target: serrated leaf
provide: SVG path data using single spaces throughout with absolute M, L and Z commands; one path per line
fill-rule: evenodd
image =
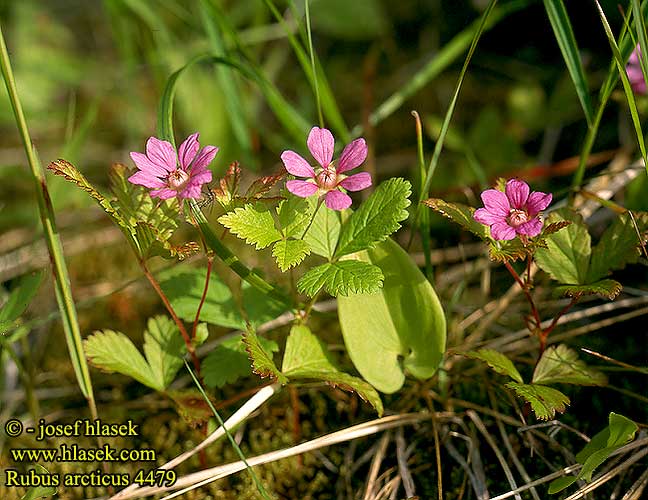
M 519 238 L 515 238 L 514 240 L 504 241 L 497 241 L 491 240 L 489 243 L 489 258 L 494 261 L 502 263 L 525 259 L 529 253 L 530 248 L 524 246 Z
M 394 393 L 402 387 L 406 372 L 421 380 L 428 379 L 435 374 L 442 360 L 446 341 L 446 325 L 444 312 L 433 288 L 405 250 L 389 238 L 376 248 L 354 255 L 379 267 L 385 276 L 384 287 L 375 294 L 352 295 L 348 297 L 338 297 L 338 313 L 347 351 L 356 368 L 365 380 L 384 393 Z
M 544 224 L 540 237 L 542 238 L 555 233 L 571 224 L 571 221 L 565 220 L 554 222 L 548 224 Z
M 611 300 L 615 299 L 622 290 L 622 285 L 617 281 L 609 279 L 605 279 L 592 284 L 580 285 L 562 285 L 555 288 L 554 292 L 557 296 L 578 297 L 585 295 L 591 295 L 596 294 L 608 299 Z
M 234 382 L 241 377 L 252 375 L 252 367 L 241 335 L 237 335 L 224 341 L 214 348 L 201 363 L 201 373 L 207 386 L 211 388 L 221 388 Z M 262 337 L 257 337 L 265 352 L 270 353 L 278 352 L 279 348 L 276 342 Z
M 305 293 L 312 298 L 323 287 L 332 296 L 356 294 L 375 293 L 382 287 L 384 277 L 382 271 L 377 267 L 368 263 L 354 260 L 346 260 L 337 262 L 320 265 L 308 271 L 298 282 L 297 286 L 300 293 Z
M 306 228 L 312 216 L 313 210 L 307 200 L 293 195 L 288 195 L 288 197 L 280 203 L 277 209 L 279 223 L 282 233 L 286 238 L 290 237 L 301 238 L 303 232 Z
M 245 199 L 261 199 L 264 195 L 268 193 L 273 186 L 286 175 L 286 171 L 281 169 L 278 173 L 258 178 L 250 185 L 244 196 Z
M 35 486 L 29 488 L 20 500 L 35 500 L 46 497 L 49 497 L 57 493 L 57 487 Z M 50 472 L 45 468 L 39 464 L 34 464 L 34 468 L 37 472 L 37 474 L 42 475 L 51 476 Z
M 587 279 L 591 250 L 591 239 L 588 231 L 582 220 L 581 216 L 567 209 L 561 209 L 551 213 L 548 218 L 549 224 L 567 220 L 573 222 L 568 226 L 555 233 L 546 236 L 545 241 L 548 248 L 537 248 L 534 258 L 539 267 L 549 274 L 552 278 L 564 284 L 574 284 L 578 285 L 587 283 Z
M 156 316 L 148 319 L 147 328 L 144 334 L 144 341 L 143 350 L 158 390 L 163 390 L 168 387 L 183 364 L 183 356 L 186 351 L 186 346 L 177 325 L 169 318 L 165 316 Z
M 610 227 L 606 229 L 597 245 L 593 248 L 587 282 L 594 282 L 608 275 L 611 270 L 622 269 L 626 264 L 636 262 L 640 256 L 639 247 L 641 243 L 637 230 L 645 238 L 644 232 L 648 226 L 648 213 L 635 214 L 636 229 L 629 212 L 619 216 Z
M 282 384 L 286 384 L 288 380 L 286 376 L 278 370 L 271 357 L 264 348 L 254 329 L 248 326 L 247 330 L 243 334 L 242 338 L 245 345 L 245 349 L 252 364 L 252 372 L 263 378 L 269 377 Z
M 140 255 L 145 258 L 159 256 L 168 259 L 176 258 L 179 260 L 183 260 L 192 255 L 200 252 L 200 246 L 196 243 L 191 241 L 178 245 L 172 244 L 168 239 L 169 235 L 159 232 L 156 227 L 149 223 L 138 221 L 134 225 L 135 235 L 138 242 Z
M 286 344 L 282 367 L 282 372 L 291 379 L 314 379 L 323 380 L 334 386 L 338 386 L 343 389 L 356 392 L 363 400 L 368 401 L 381 416 L 383 409 L 382 401 L 374 388 L 363 380 L 340 371 L 334 363 L 324 343 L 320 340 L 305 325 L 296 325 L 291 328 Z
M 122 333 L 111 330 L 96 331 L 96 332 L 84 340 L 84 349 L 90 362 L 99 368 L 108 372 L 117 372 L 131 377 L 143 384 L 157 390 L 162 390 L 145 359 L 129 338 Z
M 38 290 L 43 278 L 43 272 L 37 272 L 22 276 L 17 282 L 9 294 L 9 296 L 0 309 L 0 335 L 4 335 L 4 333 L 12 327 L 15 322 L 25 311 Z
M 490 240 L 490 231 L 489 227 L 476 221 L 473 217 L 475 210 L 474 208 L 461 204 L 447 202 L 441 199 L 432 198 L 422 201 L 422 203 L 466 229 L 483 240 Z
M 204 290 L 206 275 L 206 267 L 195 268 L 184 265 L 179 265 L 159 275 L 160 286 L 171 303 L 178 316 L 185 321 L 193 323 Z M 217 273 L 211 272 L 208 290 L 200 315 L 200 320 L 207 323 L 228 328 L 245 329 L 246 323 L 237 301 L 228 287 L 219 277 Z M 267 300 L 264 294 L 245 282 L 242 285 L 242 305 L 248 321 L 255 327 L 279 316 L 285 309 L 275 301 Z
M 580 385 L 605 385 L 607 381 L 606 377 L 600 372 L 587 366 L 583 361 L 579 360 L 577 352 L 563 344 L 556 346 L 551 346 L 546 349 L 536 366 L 533 375 L 532 382 L 538 384 L 546 384 L 562 383 Z
M 490 349 L 481 349 L 477 351 L 472 351 L 465 353 L 465 356 L 486 362 L 495 372 L 509 377 L 519 383 L 523 383 L 523 379 L 519 372 L 515 367 L 510 359 L 506 357 L 503 353 Z
M 234 234 L 240 238 L 245 240 L 247 244 L 253 244 L 257 250 L 262 249 L 281 239 L 281 235 L 275 227 L 273 218 L 269 208 L 261 203 L 248 204 L 224 215 L 219 218 L 218 222 L 229 229 Z
M 408 213 L 406 209 L 410 204 L 409 197 L 411 193 L 411 186 L 409 182 L 401 178 L 392 178 L 380 184 L 377 188 L 348 219 L 342 226 L 335 255 L 339 257 L 372 247 L 384 240 L 401 227 L 400 222 L 408 217 Z
M 323 204 L 315 214 L 313 221 L 304 238 L 311 248 L 312 252 L 329 260 L 333 257 L 338 241 L 341 228 L 339 211 L 329 209 Z M 317 202 L 315 196 L 307 199 L 314 212 Z
M 277 264 L 282 272 L 284 272 L 302 262 L 305 257 L 310 253 L 309 244 L 302 240 L 289 239 L 291 240 L 281 240 L 276 243 L 273 248 L 272 253 L 276 260 Z
M 213 189 L 213 194 L 224 209 L 229 209 L 231 204 L 238 196 L 241 170 L 239 166 L 239 162 L 235 161 L 229 165 L 226 175 L 219 180 L 218 187 Z
M 566 406 L 570 404 L 569 398 L 561 392 L 553 388 L 541 385 L 531 384 L 522 384 L 515 382 L 510 382 L 505 385 L 510 388 L 515 392 L 517 396 L 529 402 L 537 418 L 543 420 L 549 420 L 554 418 L 556 412 L 562 413 L 566 410 Z

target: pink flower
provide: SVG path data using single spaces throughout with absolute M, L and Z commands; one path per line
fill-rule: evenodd
M 363 163 L 367 155 L 367 147 L 364 139 L 360 138 L 355 140 L 346 146 L 342 152 L 336 166 L 332 160 L 334 148 L 334 139 L 330 131 L 324 128 L 313 127 L 310 132 L 307 141 L 308 148 L 320 167 L 315 171 L 308 161 L 294 151 L 283 151 L 281 158 L 287 171 L 294 176 L 305 178 L 308 180 L 291 180 L 286 183 L 287 189 L 296 196 L 305 198 L 316 194 L 320 196 L 325 195 L 325 202 L 327 207 L 334 210 L 342 210 L 348 208 L 352 202 L 351 198 L 338 188 L 343 188 L 349 191 L 360 191 L 372 185 L 370 173 L 363 172 L 348 176 L 342 174 L 355 168 Z
M 530 192 L 530 188 L 525 182 L 515 179 L 510 179 L 506 184 L 505 193 L 495 189 L 490 189 L 482 192 L 481 197 L 485 207 L 476 210 L 473 216 L 475 220 L 490 227 L 492 237 L 496 240 L 513 240 L 517 234 L 531 237 L 536 236 L 541 232 L 543 222 L 540 216 L 540 212 L 548 207 L 552 199 L 552 194 L 537 192 Z
M 212 181 L 212 173 L 207 167 L 219 150 L 214 146 L 206 146 L 200 150 L 199 133 L 193 133 L 180 146 L 177 153 L 171 143 L 152 137 L 148 139 L 146 146 L 146 154 L 131 151 L 130 156 L 138 168 L 137 172 L 128 178 L 129 182 L 151 188 L 150 195 L 164 200 L 175 197 L 180 200 L 188 198 L 201 199 L 202 185 Z
M 629 57 L 626 67 L 626 72 L 633 90 L 637 94 L 646 94 L 648 89 L 643 74 L 640 63 L 641 52 L 639 44 Z

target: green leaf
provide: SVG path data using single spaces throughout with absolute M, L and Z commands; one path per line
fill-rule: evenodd
M 178 316 L 186 322 L 193 322 L 204 290 L 206 275 L 206 267 L 195 268 L 184 265 L 179 265 L 159 275 L 160 286 L 171 303 Z M 210 324 L 237 329 L 246 329 L 246 320 L 240 310 L 239 302 L 233 295 L 231 291 L 215 272 L 211 272 L 208 290 L 200 315 L 200 320 Z M 273 319 L 285 311 L 285 307 L 272 300 L 267 300 L 264 294 L 244 281 L 242 285 L 242 305 L 247 319 L 254 327 Z
M 96 332 L 84 340 L 84 349 L 90 362 L 99 368 L 108 372 L 117 372 L 131 377 L 143 384 L 157 390 L 163 390 L 145 359 L 128 337 L 122 333 L 110 330 L 96 331 Z
M 9 294 L 7 299 L 0 309 L 0 335 L 4 335 L 4 333 L 12 327 L 15 322 L 25 311 L 38 290 L 43 278 L 43 272 L 37 272 L 22 276 L 15 285 Z
M 534 384 L 522 384 L 515 382 L 510 382 L 505 385 L 510 388 L 520 397 L 529 402 L 537 418 L 544 420 L 549 420 L 554 418 L 556 412 L 563 413 L 570 402 L 569 398 L 561 392 L 553 388 Z
M 582 285 L 562 285 L 555 288 L 554 292 L 557 296 L 578 297 L 585 295 L 591 295 L 595 294 L 612 300 L 618 296 L 622 289 L 622 285 L 617 281 L 609 279 L 605 279 L 592 284 Z
M 277 211 L 282 234 L 287 238 L 292 237 L 300 238 L 303 232 L 306 228 L 312 216 L 313 210 L 307 199 L 302 198 L 289 194 L 286 199 L 279 204 Z
M 444 312 L 433 288 L 404 249 L 389 238 L 374 249 L 359 253 L 358 257 L 379 267 L 385 276 L 383 288 L 375 294 L 354 295 L 347 297 L 338 297 L 338 313 L 347 351 L 356 368 L 365 380 L 384 393 L 394 393 L 403 386 L 406 371 L 415 377 L 422 380 L 432 377 L 441 363 L 446 341 L 446 325 Z
M 341 227 L 339 211 L 329 209 L 323 204 L 315 214 L 312 225 L 308 230 L 304 238 L 311 248 L 312 252 L 329 260 L 333 257 L 338 241 Z M 307 199 L 314 210 L 318 200 L 313 197 Z
M 148 319 L 147 328 L 144 334 L 144 341 L 143 350 L 158 390 L 165 390 L 174 379 L 178 371 L 183 366 L 183 356 L 186 351 L 186 346 L 177 325 L 169 318 L 165 316 L 157 316 Z
M 58 492 L 56 487 L 35 486 L 29 488 L 26 492 L 21 498 L 21 500 L 36 500 L 40 498 L 49 497 L 54 495 Z M 45 468 L 39 464 L 34 464 L 34 468 L 38 475 L 50 475 L 49 471 Z
M 473 215 L 476 209 L 462 204 L 447 202 L 441 199 L 431 198 L 422 202 L 422 203 L 466 229 L 483 240 L 490 240 L 490 232 L 489 227 L 474 220 Z
M 576 456 L 576 460 L 584 465 L 578 475 L 574 477 L 559 478 L 551 483 L 549 489 L 549 493 L 553 494 L 561 491 L 580 479 L 584 479 L 589 482 L 595 469 L 603 463 L 613 452 L 633 439 L 639 427 L 632 421 L 621 415 L 611 412 L 609 415 L 609 425 L 604 429 L 595 435 L 591 440 Z
M 290 240 L 281 240 L 276 243 L 273 248 L 272 253 L 276 260 L 277 264 L 282 272 L 284 272 L 302 262 L 305 257 L 310 253 L 310 247 L 305 241 L 292 239 Z
M 544 6 L 550 21 L 556 38 L 583 109 L 588 125 L 592 125 L 594 112 L 590 101 L 587 81 L 580 57 L 579 50 L 574 35 L 570 20 L 562 0 L 544 0 Z
M 523 380 L 519 372 L 515 367 L 510 359 L 506 357 L 503 353 L 490 349 L 481 349 L 477 351 L 472 351 L 465 353 L 466 356 L 473 359 L 477 359 L 486 362 L 495 372 L 509 377 L 519 383 L 523 383 Z
M 635 215 L 636 228 L 630 213 L 624 213 L 617 218 L 612 225 L 607 228 L 597 245 L 593 248 L 587 283 L 593 283 L 608 275 L 611 270 L 621 269 L 628 263 L 635 263 L 639 257 L 639 247 L 641 243 L 637 230 L 642 236 L 648 226 L 648 214 L 642 213 Z
M 297 285 L 299 293 L 305 293 L 313 298 L 323 286 L 331 296 L 344 296 L 355 294 L 375 293 L 381 288 L 383 281 L 383 273 L 379 268 L 368 263 L 354 260 L 345 260 L 337 262 L 324 264 L 311 269 L 299 280 Z
M 411 193 L 411 186 L 409 182 L 401 178 L 393 178 L 381 183 L 378 187 L 349 218 L 342 226 L 337 249 L 335 255 L 339 257 L 372 247 L 386 238 L 402 226 L 398 223 L 409 216 L 406 209 L 410 203 L 408 198 Z
M 247 329 L 243 334 L 242 338 L 245 345 L 245 349 L 252 364 L 252 372 L 263 378 L 269 377 L 282 384 L 286 384 L 288 381 L 287 377 L 278 370 L 271 357 L 265 349 L 254 329 L 249 325 Z
M 491 240 L 489 243 L 489 258 L 494 261 L 503 263 L 504 262 L 517 261 L 515 260 L 525 259 L 532 248 L 528 246 L 524 246 L 519 238 L 516 238 L 508 241 L 499 241 Z
M 552 278 L 564 284 L 586 284 L 591 250 L 591 239 L 588 231 L 582 220 L 581 216 L 567 209 L 561 209 L 551 213 L 548 218 L 549 224 L 565 220 L 569 220 L 573 223 L 558 232 L 546 236 L 545 241 L 548 248 L 537 248 L 535 255 L 535 260 L 539 267 L 549 274 Z
M 324 343 L 319 339 L 304 325 L 296 325 L 291 328 L 286 344 L 282 367 L 282 372 L 291 379 L 314 379 L 323 380 L 334 386 L 338 386 L 343 389 L 357 392 L 362 399 L 369 402 L 381 416 L 383 412 L 382 401 L 374 388 L 363 380 L 340 371 L 334 363 Z
M 536 366 L 532 379 L 532 383 L 548 385 L 547 384 L 561 383 L 581 385 L 604 385 L 608 382 L 606 378 L 602 373 L 587 366 L 583 361 L 579 360 L 577 352 L 563 344 L 556 346 L 551 346 L 546 349 Z
M 275 227 L 273 218 L 269 208 L 260 202 L 254 204 L 247 204 L 243 207 L 237 208 L 233 211 L 222 216 L 217 220 L 220 223 L 240 238 L 245 240 L 249 244 L 253 244 L 257 250 L 262 249 L 283 238 L 280 233 Z
M 234 383 L 238 379 L 252 374 L 251 364 L 241 335 L 237 335 L 222 342 L 212 350 L 202 362 L 201 367 L 201 373 L 204 379 L 206 385 L 212 388 L 221 388 L 228 384 Z M 278 352 L 279 348 L 276 342 L 261 337 L 257 337 L 261 344 L 264 351 L 268 353 Z

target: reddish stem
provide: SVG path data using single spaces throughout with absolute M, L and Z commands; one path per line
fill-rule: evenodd
M 506 267 L 519 285 L 524 293 L 530 305 L 534 320 L 535 320 L 537 328 L 540 328 L 541 321 L 536 307 L 527 285 L 520 277 L 508 261 L 505 261 L 504 263 Z
M 564 314 L 568 312 L 579 299 L 577 296 L 572 298 L 570 302 L 556 315 L 549 326 L 545 329 L 541 331 L 539 336 L 540 342 L 540 355 L 541 357 L 546 348 L 547 340 L 548 337 L 551 332 L 556 326 L 559 320 Z
M 213 255 L 207 253 L 207 268 L 205 284 L 199 305 L 197 309 L 195 317 L 192 328 L 191 338 L 195 340 L 201 310 L 205 302 L 208 291 L 213 264 Z
M 187 350 L 191 357 L 196 371 L 199 375 L 200 371 L 200 363 L 196 355 L 194 347 L 184 325 L 175 312 L 168 299 L 161 288 L 159 284 L 148 268 L 145 261 L 141 259 L 140 263 L 145 275 L 153 287 L 165 306 L 167 310 L 178 327 L 186 344 Z

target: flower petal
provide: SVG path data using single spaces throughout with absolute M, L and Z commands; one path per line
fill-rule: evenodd
M 540 212 L 548 207 L 552 200 L 552 193 L 532 192 L 527 200 L 526 207 L 529 217 L 534 217 Z
M 504 222 L 497 222 L 491 226 L 491 236 L 496 240 L 511 240 L 516 237 L 516 233 L 515 229 Z
M 476 221 L 489 226 L 493 225 L 493 224 L 506 221 L 506 217 L 498 214 L 494 214 L 490 212 L 484 208 L 479 208 L 474 212 L 473 217 Z
M 178 194 L 175 190 L 168 188 L 164 188 L 160 189 L 155 189 L 150 191 L 150 196 L 154 198 L 158 197 L 163 200 L 169 199 L 174 197 Z
M 524 182 L 517 179 L 511 179 L 506 183 L 505 192 L 507 197 L 512 207 L 518 209 L 522 209 L 527 201 L 529 195 L 530 189 L 527 183 Z
M 498 190 L 494 189 L 490 189 L 482 192 L 481 197 L 485 207 L 490 213 L 504 217 L 508 216 L 510 211 L 510 205 L 509 200 L 505 194 Z
M 147 156 L 141 153 L 137 152 L 131 152 L 130 154 L 131 158 L 139 170 L 149 173 L 158 177 L 166 177 L 169 171 L 166 168 L 159 166 L 151 161 Z
M 281 158 L 287 171 L 291 174 L 297 176 L 314 178 L 315 176 L 314 170 L 310 164 L 301 156 L 295 152 L 288 149 L 281 154 Z
M 300 180 L 291 180 L 286 182 L 286 187 L 288 191 L 297 196 L 304 198 L 308 197 L 316 193 L 318 189 L 317 185 L 311 182 Z
M 161 167 L 170 172 L 176 169 L 177 157 L 175 149 L 169 141 L 162 141 L 154 137 L 150 137 L 147 142 L 146 147 L 146 155 L 151 161 L 153 163 Z
M 179 198 L 190 198 L 197 199 L 201 198 L 202 194 L 201 185 L 197 184 L 187 184 L 183 190 L 178 193 Z
M 536 217 L 531 220 L 519 226 L 516 230 L 518 234 L 523 234 L 532 237 L 537 236 L 542 231 L 543 222 L 540 218 Z
M 167 183 L 155 176 L 147 172 L 139 170 L 134 174 L 128 178 L 128 181 L 134 184 L 143 186 L 149 188 L 159 188 L 166 187 Z
M 350 207 L 352 203 L 351 198 L 346 194 L 338 190 L 333 190 L 326 193 L 325 203 L 328 208 L 334 210 L 342 210 Z
M 197 132 L 192 134 L 182 143 L 178 149 L 178 156 L 180 165 L 182 169 L 186 171 L 191 164 L 194 159 L 200 148 L 199 139 L 199 133 Z
M 310 132 L 307 141 L 308 148 L 315 159 L 325 169 L 331 162 L 334 150 L 334 138 L 329 130 L 325 128 L 313 127 Z
M 352 175 L 342 180 L 338 185 L 350 191 L 359 191 L 367 188 L 372 185 L 372 182 L 370 174 L 366 172 L 360 172 L 360 173 Z
M 191 167 L 192 171 L 205 169 L 212 161 L 219 150 L 219 148 L 214 146 L 208 145 L 203 148 L 199 152 L 194 159 Z
M 359 138 L 347 145 L 342 152 L 338 162 L 337 173 L 341 173 L 356 168 L 364 162 L 367 156 L 367 146 L 365 141 L 363 138 Z
M 206 169 L 195 172 L 192 170 L 190 179 L 188 184 L 194 184 L 201 185 L 212 181 L 212 173 L 209 169 Z

